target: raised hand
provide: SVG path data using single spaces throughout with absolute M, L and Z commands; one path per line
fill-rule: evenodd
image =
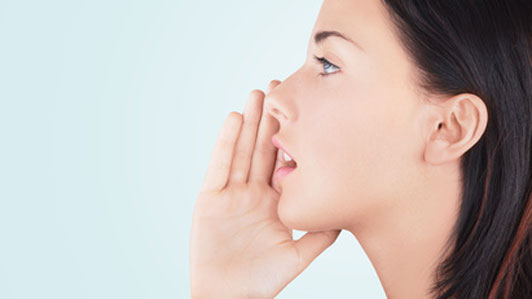
M 272 174 L 277 163 L 277 150 L 271 142 L 272 135 L 278 130 L 278 123 L 271 115 L 263 112 L 265 94 L 259 90 L 252 90 L 250 94 L 243 114 L 232 112 L 226 117 L 213 151 L 206 175 L 194 208 L 190 240 L 190 266 L 191 294 L 193 298 L 272 298 L 300 273 L 321 253 L 335 241 L 340 231 L 314 232 L 307 233 L 298 240 L 292 240 L 292 230 L 282 224 L 277 213 L 277 205 L 280 195 L 278 189 L 271 186 Z M 275 80 L 270 83 L 268 92 L 281 82 Z

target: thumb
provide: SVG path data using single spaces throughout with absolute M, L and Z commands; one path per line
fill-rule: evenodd
M 295 241 L 295 245 L 298 250 L 299 254 L 299 272 L 301 272 L 319 255 L 326 249 L 335 242 L 341 231 L 342 230 L 330 230 L 332 231 L 311 232 L 307 232 L 304 236 L 299 239 Z

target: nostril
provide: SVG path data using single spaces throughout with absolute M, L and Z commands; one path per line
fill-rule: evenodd
M 265 102 L 265 106 L 264 107 L 269 114 L 278 120 L 284 119 L 289 120 L 288 116 L 283 110 L 284 107 L 281 107 L 279 101 L 278 103 L 276 99 L 270 97 L 270 98 L 267 97 Z
M 278 119 L 278 120 L 282 118 L 286 119 L 286 117 L 280 110 L 276 108 L 272 108 L 271 110 L 271 114 L 276 118 Z

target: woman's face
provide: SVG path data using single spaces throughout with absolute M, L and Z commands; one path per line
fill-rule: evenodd
M 297 168 L 280 181 L 281 193 L 278 209 L 280 219 L 289 227 L 300 230 L 314 231 L 365 225 L 386 216 L 386 211 L 405 204 L 409 197 L 423 188 L 423 144 L 421 120 L 424 105 L 416 91 L 414 83 L 415 70 L 395 35 L 388 15 L 382 2 L 373 0 L 324 0 L 310 39 L 305 63 L 267 96 L 265 110 L 279 121 L 279 130 L 275 135 L 297 163 Z M 361 47 L 334 35 L 321 35 L 322 39 L 317 44 L 313 36 L 322 31 L 338 31 Z M 314 56 L 325 58 L 330 64 L 317 61 Z

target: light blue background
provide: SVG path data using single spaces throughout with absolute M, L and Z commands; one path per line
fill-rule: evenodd
M 0 0 L 0 298 L 189 298 L 188 246 L 192 209 L 214 144 L 224 118 L 231 110 L 242 111 L 249 91 L 256 88 L 264 90 L 271 79 L 285 79 L 305 61 L 307 43 L 321 4 L 318 0 L 222 1 L 56 1 Z M 385 298 L 379 281 L 368 259 L 353 236 L 343 231 L 338 240 L 282 291 L 278 298 Z

